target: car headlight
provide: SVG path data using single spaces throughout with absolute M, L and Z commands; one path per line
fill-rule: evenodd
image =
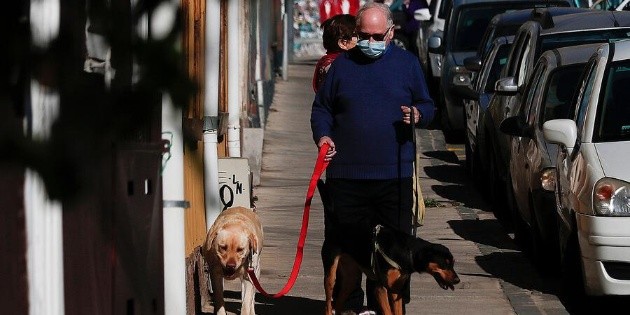
M 462 66 L 455 66 L 451 68 L 451 72 L 453 76 L 452 83 L 454 85 L 464 86 L 471 85 L 472 75 L 472 73 L 464 67 Z
M 542 170 L 540 178 L 541 182 L 541 185 L 544 190 L 552 192 L 555 191 L 556 179 L 556 173 L 555 168 L 546 168 Z
M 602 178 L 595 185 L 593 193 L 593 203 L 595 211 L 600 215 L 609 216 L 630 216 L 630 183 L 612 178 Z

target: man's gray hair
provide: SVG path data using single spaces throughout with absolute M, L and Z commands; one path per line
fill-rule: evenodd
M 388 5 L 378 2 L 368 2 L 358 10 L 356 18 L 357 27 L 361 27 L 360 26 L 362 22 L 363 15 L 366 10 L 374 8 L 379 10 L 386 16 L 387 20 L 387 27 L 388 29 L 393 26 L 393 17 Z

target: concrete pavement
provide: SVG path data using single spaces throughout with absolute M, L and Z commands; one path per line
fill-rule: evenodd
M 455 267 L 462 280 L 452 292 L 440 289 L 432 277 L 426 274 L 413 274 L 412 279 L 412 301 L 407 307 L 407 314 L 568 314 L 556 296 L 557 284 L 539 277 L 523 253 L 518 250 L 507 232 L 486 206 L 468 179 L 461 164 L 460 147 L 446 144 L 440 130 L 418 130 L 421 182 L 424 197 L 433 206 L 427 208 L 425 223 L 418 231 L 419 237 L 448 246 L 456 259 Z M 310 85 L 315 62 L 289 65 L 287 81 L 277 80 L 275 94 L 264 133 L 261 176 L 260 185 L 253 188 L 258 199 L 256 206 L 264 225 L 265 241 L 261 259 L 261 282 L 266 291 L 274 294 L 285 285 L 293 265 L 301 223 L 306 192 L 315 162 L 317 151 L 311 137 L 309 118 L 314 94 Z M 288 295 L 279 299 L 266 298 L 258 293 L 256 311 L 260 315 L 285 314 L 323 314 L 324 305 L 323 274 L 320 251 L 323 238 L 323 209 L 317 192 L 312 203 L 307 239 L 304 250 L 304 258 L 298 279 Z M 240 286 L 232 284 L 227 307 L 228 311 L 238 312 Z

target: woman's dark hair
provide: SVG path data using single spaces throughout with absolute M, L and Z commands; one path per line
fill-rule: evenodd
M 353 15 L 347 14 L 338 14 L 326 20 L 321 26 L 323 30 L 323 45 L 327 52 L 337 52 L 343 50 L 338 45 L 338 39 L 350 40 L 355 35 L 356 19 Z

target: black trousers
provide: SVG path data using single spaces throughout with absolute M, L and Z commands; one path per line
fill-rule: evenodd
M 335 233 L 326 237 L 336 237 L 338 242 L 355 257 L 362 264 L 369 265 L 372 246 L 372 235 L 374 226 L 381 224 L 411 234 L 413 226 L 412 213 L 413 198 L 412 185 L 412 177 L 398 179 L 376 180 L 338 179 L 334 178 L 327 179 L 326 186 L 332 205 L 332 209 L 327 215 L 332 217 L 326 220 L 326 224 L 333 224 Z M 363 305 L 363 292 L 361 288 L 361 278 L 356 289 L 346 304 L 348 309 L 360 309 Z M 372 293 L 376 283 L 367 278 L 366 285 L 368 309 L 378 310 L 377 304 Z M 405 303 L 409 302 L 410 292 L 409 279 L 403 291 L 403 299 Z

